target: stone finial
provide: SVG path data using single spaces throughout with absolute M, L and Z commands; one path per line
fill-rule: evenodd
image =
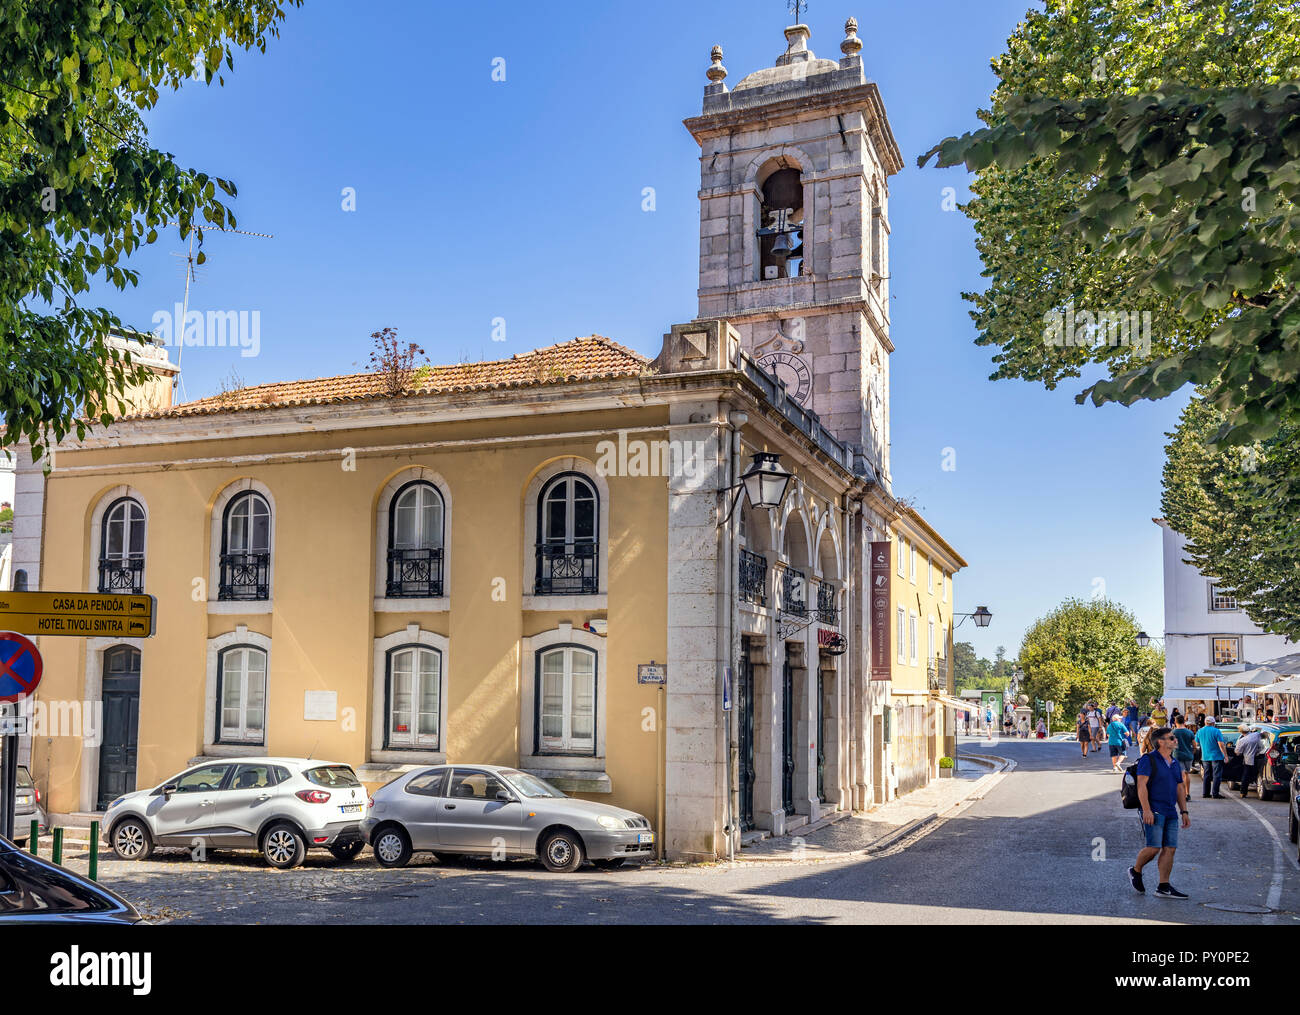
M 861 40 L 857 37 L 858 23 L 856 18 L 850 17 L 845 24 L 846 37 L 841 44 L 841 49 L 847 58 L 858 55 L 863 47 Z
M 712 63 L 707 72 L 707 76 L 710 82 L 714 84 L 721 84 L 726 78 L 728 72 L 722 63 L 723 53 L 722 47 L 716 45 L 712 48 L 711 55 Z
M 810 61 L 815 58 L 808 46 L 811 33 L 808 26 L 801 24 L 797 24 L 787 27 L 784 31 L 787 42 L 787 51 L 776 59 L 776 65 L 781 66 Z

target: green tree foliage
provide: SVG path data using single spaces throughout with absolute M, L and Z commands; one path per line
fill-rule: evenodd
M 196 229 L 201 246 L 203 224 L 233 226 L 234 218 L 217 194 L 235 195 L 233 183 L 178 165 L 171 155 L 150 147 L 140 113 L 157 105 L 161 89 L 178 89 L 187 78 L 222 84 L 221 66 L 232 70 L 234 52 L 265 48 L 293 0 L 0 0 L 0 411 L 4 426 L 0 447 L 28 438 L 38 459 L 45 444 L 75 430 L 80 437 L 93 422 L 109 423 L 128 385 L 144 378 L 144 369 L 106 346 L 106 336 L 125 327 L 110 309 L 84 305 L 82 299 L 96 280 L 122 290 L 139 280 L 123 261 L 174 223 L 184 238 Z
M 1202 385 L 1223 419 L 1215 437 L 1232 444 L 1268 438 L 1300 407 L 1300 214 L 1300 2 L 1282 0 L 1046 0 L 1043 11 L 1029 13 L 992 66 L 1000 81 L 979 130 L 944 142 L 918 160 L 948 166 L 963 163 L 977 174 L 965 213 L 973 219 L 988 288 L 968 295 L 981 344 L 997 346 L 995 377 L 1037 380 L 1049 388 L 1098 364 L 1109 374 L 1077 396 L 1097 404 L 1161 398 L 1189 383 Z M 1079 311 L 1152 313 L 1151 341 L 1100 341 L 1085 318 L 1062 345 L 1047 341 L 1049 314 Z
M 973 645 L 969 642 L 955 642 L 954 647 L 954 662 L 955 686 L 957 690 L 976 689 L 1007 691 L 1010 673 L 1010 664 L 999 658 L 997 666 L 984 658 L 977 658 Z
M 1200 397 L 1188 404 L 1167 447 L 1163 478 L 1162 511 L 1169 524 L 1188 539 L 1186 560 L 1234 594 L 1254 623 L 1267 630 L 1300 640 L 1300 563 L 1296 553 L 1300 506 L 1300 427 L 1293 418 L 1269 439 L 1245 448 L 1230 448 L 1206 443 L 1222 426 L 1223 414 Z
M 1071 720 L 1085 702 L 1114 703 L 1133 697 L 1143 705 L 1162 694 L 1164 654 L 1152 647 L 1140 648 L 1135 641 L 1140 630 L 1132 614 L 1120 605 L 1104 599 L 1067 599 L 1059 607 L 1034 623 L 1026 633 L 1019 654 L 1019 664 L 1025 675 L 1022 692 L 1034 698 L 1050 699 L 1056 702 L 1055 718 L 1058 724 Z

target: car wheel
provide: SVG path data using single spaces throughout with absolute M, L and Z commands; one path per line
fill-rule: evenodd
M 111 842 L 113 851 L 119 859 L 140 861 L 148 858 L 153 850 L 153 841 L 148 828 L 143 822 L 135 818 L 129 818 L 120 822 L 114 829 Z
M 329 851 L 336 859 L 342 862 L 349 862 L 355 859 L 364 847 L 364 842 L 357 840 L 343 845 L 330 846 Z
M 305 838 L 290 824 L 282 822 L 271 827 L 263 837 L 262 852 L 268 864 L 278 869 L 290 869 L 298 866 L 303 862 L 306 852 Z
M 410 840 L 404 830 L 397 826 L 389 826 L 380 830 L 372 839 L 372 848 L 378 862 L 383 868 L 398 868 L 406 866 L 412 856 L 412 848 Z
M 1261 786 L 1258 790 L 1259 799 L 1262 801 L 1271 801 L 1273 798 L 1273 791 L 1266 789 Z
M 576 871 L 582 864 L 584 857 L 581 841 L 575 833 L 566 829 L 550 833 L 543 841 L 540 853 L 543 865 L 550 871 L 556 873 L 570 873 Z
M 1288 805 L 1288 832 L 1289 838 L 1292 843 L 1300 843 L 1300 826 L 1298 826 L 1294 807 L 1294 801 Z
M 626 863 L 626 858 L 611 858 L 607 859 L 592 860 L 592 862 L 595 867 L 601 870 L 616 870 L 622 868 Z

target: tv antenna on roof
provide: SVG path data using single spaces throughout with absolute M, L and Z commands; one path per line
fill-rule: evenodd
M 185 398 L 184 380 L 180 368 L 184 345 L 183 340 L 185 323 L 188 313 L 188 306 L 191 284 L 196 284 L 199 280 L 199 266 L 196 259 L 195 244 L 196 227 L 190 230 L 188 253 L 171 252 L 172 257 L 184 258 L 184 295 L 180 320 L 173 324 L 173 333 L 177 346 L 177 371 L 175 385 L 179 385 L 181 397 Z M 210 225 L 206 225 L 202 229 L 228 233 L 234 233 L 262 238 L 273 239 L 275 235 Z M 200 240 L 198 253 L 202 255 L 202 241 Z M 170 221 L 168 226 L 178 224 Z
M 794 24 L 802 24 L 802 13 L 808 9 L 808 4 L 807 0 L 788 0 L 788 8 L 795 18 Z

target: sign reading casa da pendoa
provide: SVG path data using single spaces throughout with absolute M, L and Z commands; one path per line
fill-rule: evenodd
M 98 636 L 136 638 L 152 637 L 155 628 L 156 598 L 150 595 L 121 595 L 79 592 L 0 592 L 0 628 L 22 634 L 77 637 Z

